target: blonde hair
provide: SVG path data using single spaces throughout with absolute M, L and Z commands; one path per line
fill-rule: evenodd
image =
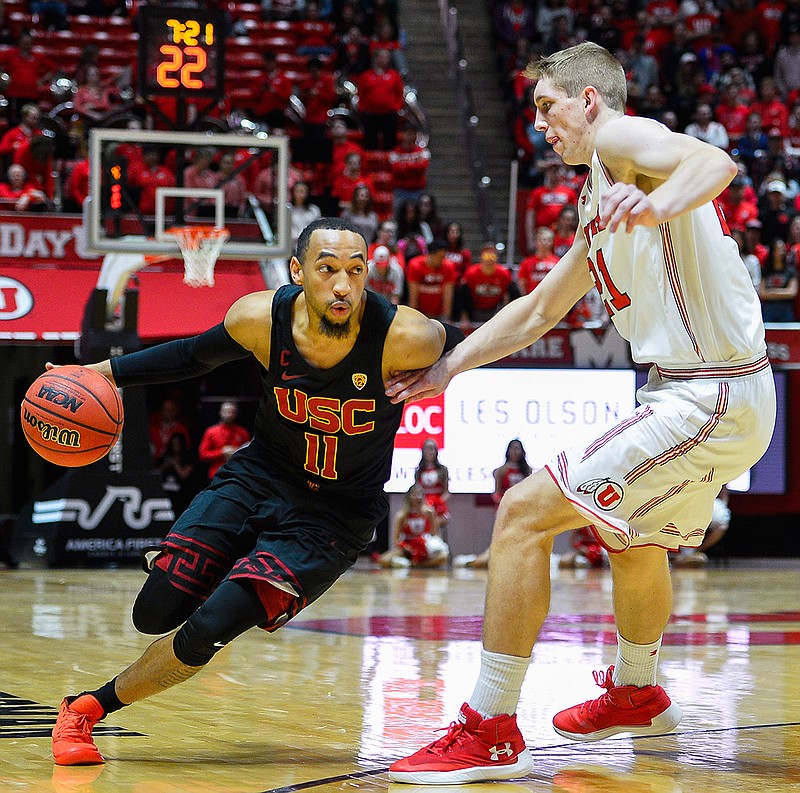
M 624 113 L 627 99 L 627 84 L 624 70 L 620 62 L 607 50 L 601 46 L 592 42 L 585 42 L 543 57 L 536 63 L 529 64 L 524 76 L 534 80 L 546 78 L 557 88 L 563 91 L 570 97 L 578 97 L 585 87 L 592 86 L 601 94 L 610 109 Z

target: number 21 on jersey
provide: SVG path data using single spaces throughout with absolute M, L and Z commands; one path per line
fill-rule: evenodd
M 630 306 L 631 300 L 628 294 L 619 290 L 613 281 L 605 262 L 602 249 L 598 248 L 594 262 L 591 257 L 587 257 L 588 265 L 596 286 L 602 297 L 607 310 L 610 316 Z

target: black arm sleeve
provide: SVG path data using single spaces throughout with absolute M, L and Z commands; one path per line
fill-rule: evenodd
M 466 338 L 464 332 L 456 326 L 441 321 L 446 333 L 444 348 L 442 354 L 446 353 L 453 349 L 455 346 Z
M 244 358 L 252 354 L 230 336 L 222 322 L 202 334 L 157 345 L 153 347 L 111 359 L 111 367 L 115 382 L 119 387 L 171 382 L 194 377 L 207 373 L 223 363 Z

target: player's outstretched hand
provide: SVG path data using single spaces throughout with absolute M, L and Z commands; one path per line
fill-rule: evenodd
M 98 372 L 108 379 L 113 384 L 115 384 L 112 371 L 110 366 L 110 362 L 108 360 L 90 364 L 80 364 L 86 368 L 92 369 Z M 46 362 L 45 367 L 46 371 L 50 371 L 62 365 Z
M 625 223 L 625 232 L 630 233 L 636 225 L 647 226 L 657 226 L 660 222 L 655 209 L 648 195 L 635 185 L 621 182 L 617 182 L 601 197 L 600 208 L 600 224 L 612 232 L 616 232 L 621 224 Z
M 451 378 L 447 370 L 444 357 L 426 369 L 413 370 L 401 372 L 393 372 L 386 385 L 386 393 L 394 404 L 408 400 L 412 401 L 428 397 L 436 396 L 444 391 Z

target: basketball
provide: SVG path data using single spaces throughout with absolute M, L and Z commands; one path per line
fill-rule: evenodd
M 70 365 L 56 368 L 38 377 L 27 390 L 21 406 L 21 421 L 25 437 L 32 448 L 47 461 L 64 467 L 80 467 L 96 462 L 106 455 L 118 439 L 123 426 L 123 406 L 118 391 L 104 375 L 84 366 Z

